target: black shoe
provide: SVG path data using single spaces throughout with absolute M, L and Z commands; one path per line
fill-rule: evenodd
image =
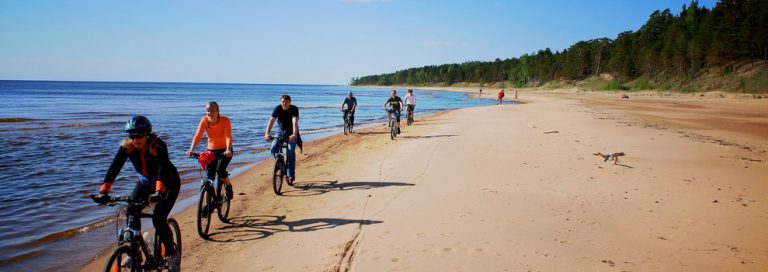
M 232 198 L 233 200 L 233 190 L 231 185 L 225 185 L 226 197 L 231 200 Z
M 397 133 L 398 134 L 402 133 L 401 132 L 399 127 L 398 126 Z

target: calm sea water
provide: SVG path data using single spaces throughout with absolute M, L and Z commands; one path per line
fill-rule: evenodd
M 0 270 L 74 270 L 112 243 L 112 228 L 101 227 L 114 210 L 94 205 L 88 195 L 96 192 L 120 142 L 125 136 L 122 127 L 131 114 L 145 114 L 152 122 L 156 133 L 168 143 L 171 158 L 182 174 L 187 196 L 194 193 L 199 175 L 194 161 L 183 157 L 199 120 L 204 114 L 204 103 L 213 100 L 219 103 L 222 113 L 232 120 L 236 155 L 230 167 L 241 170 L 264 158 L 267 143 L 261 138 L 271 111 L 278 104 L 280 95 L 289 94 L 301 113 L 300 128 L 305 139 L 310 140 L 341 132 L 341 113 L 338 109 L 347 91 L 353 91 L 359 102 L 356 120 L 357 125 L 384 123 L 387 114 L 380 108 L 388 96 L 388 90 L 353 88 L 347 86 L 303 85 L 150 83 L 5 81 L 0 81 L 0 99 L 4 108 L 0 113 L 0 145 L 4 150 L 0 154 L 0 178 L 4 183 L 0 190 Z M 467 98 L 465 94 L 417 90 L 417 116 L 442 110 L 492 104 L 488 101 Z M 116 195 L 129 193 L 137 176 L 127 162 L 112 190 Z

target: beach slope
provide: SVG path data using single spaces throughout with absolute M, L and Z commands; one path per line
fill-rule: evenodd
M 309 144 L 299 159 L 297 185 L 278 197 L 271 190 L 271 161 L 265 162 L 235 180 L 236 197 L 229 223 L 213 222 L 210 242 L 197 237 L 194 215 L 190 210 L 176 216 L 182 224 L 184 243 L 183 270 L 194 271 L 669 271 L 760 271 L 768 267 L 768 160 L 766 134 L 738 133 L 716 126 L 686 128 L 687 122 L 657 123 L 638 102 L 616 98 L 550 94 L 536 94 L 525 98 L 531 103 L 454 110 L 419 119 L 413 126 L 404 126 L 400 137 L 391 141 L 384 126 L 362 130 L 351 136 L 338 135 Z M 749 113 L 742 117 L 760 130 L 766 119 Z M 696 113 L 679 106 L 669 117 L 689 118 Z M 617 163 L 592 154 L 624 152 Z M 760 110 L 764 103 L 747 107 Z M 696 102 L 674 101 L 685 105 Z M 611 106 L 623 102 L 626 107 Z

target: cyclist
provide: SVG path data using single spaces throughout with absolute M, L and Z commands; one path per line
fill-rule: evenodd
M 224 184 L 227 198 L 232 200 L 233 196 L 233 191 L 231 182 L 228 176 L 227 167 L 232 158 L 233 154 L 232 132 L 230 118 L 220 115 L 219 106 L 216 101 L 210 101 L 205 105 L 206 116 L 201 118 L 190 147 L 186 155 L 191 156 L 195 148 L 201 142 L 204 132 L 207 137 L 207 149 L 220 158 L 213 160 L 206 166 L 208 179 L 214 180 L 218 173 L 219 180 Z
M 387 110 L 388 124 L 390 123 L 392 118 L 392 114 L 394 114 L 396 118 L 396 122 L 398 123 L 398 129 L 397 133 L 400 134 L 400 116 L 401 110 L 402 100 L 397 94 L 396 90 L 392 89 L 390 97 L 384 104 L 384 109 Z M 391 110 L 387 108 L 388 103 L 391 108 Z
M 408 89 L 407 92 L 406 96 L 404 98 L 404 102 L 406 106 L 407 112 L 413 114 L 416 104 L 416 98 L 414 94 L 412 89 Z
M 99 191 L 99 195 L 93 198 L 96 202 L 104 204 L 109 201 L 109 193 L 112 185 L 127 159 L 130 160 L 134 169 L 139 175 L 139 179 L 132 193 L 132 198 L 147 198 L 160 201 L 155 205 L 152 220 L 153 224 L 166 250 L 166 256 L 169 262 L 170 270 L 179 271 L 180 259 L 179 250 L 173 247 L 172 234 L 167 222 L 167 218 L 177 198 L 180 188 L 180 179 L 176 168 L 169 159 L 167 146 L 156 134 L 152 133 L 152 126 L 150 122 L 145 116 L 135 115 L 130 118 L 125 125 L 125 130 L 128 134 L 128 139 L 123 140 L 107 172 Z M 138 216 L 130 223 L 130 228 L 141 229 L 141 222 Z M 130 205 L 128 213 L 139 213 L 144 207 Z
M 280 137 L 288 134 L 287 141 L 286 167 L 287 168 L 286 173 L 291 182 L 295 181 L 295 148 L 300 139 L 298 127 L 299 123 L 299 108 L 291 104 L 291 97 L 288 95 L 281 95 L 281 104 L 275 107 L 268 122 L 264 137 L 266 141 L 272 140 L 271 153 L 274 156 L 281 151 Z M 280 127 L 281 131 L 275 139 L 271 139 L 270 132 L 276 120 Z
M 350 115 L 351 125 L 355 124 L 354 123 L 354 114 L 356 109 L 357 103 L 356 98 L 354 97 L 352 92 L 349 92 L 347 98 L 346 96 L 341 105 L 341 109 L 344 113 L 343 117 L 345 121 L 347 117 L 349 115 Z
M 498 93 L 497 98 L 497 104 L 502 104 L 504 96 L 505 96 L 504 90 L 503 89 Z

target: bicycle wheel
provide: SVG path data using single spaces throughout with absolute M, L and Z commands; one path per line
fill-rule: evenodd
M 396 136 L 397 132 L 396 124 L 397 123 L 393 122 L 392 123 L 390 126 L 390 132 L 391 140 L 394 140 Z
M 199 236 L 204 239 L 208 239 L 208 232 L 210 227 L 213 202 L 213 194 L 209 191 L 211 191 L 208 186 L 206 186 L 200 190 L 200 197 L 198 205 L 197 220 L 197 228 Z
M 347 120 L 345 120 L 344 127 L 344 134 L 347 135 L 349 130 L 349 124 Z
M 178 222 L 172 218 L 168 218 L 167 220 L 169 227 L 171 231 L 172 238 L 171 238 L 176 249 L 181 254 L 182 243 L 180 229 Z M 156 260 L 159 260 L 166 256 L 166 249 L 160 238 L 158 233 L 156 231 L 155 233 L 153 249 L 154 255 L 156 256 Z
M 407 116 L 407 125 L 410 126 L 413 122 L 413 116 L 412 112 L 409 112 Z
M 136 252 L 128 245 L 124 245 L 115 249 L 108 260 L 105 267 L 104 272 L 130 271 L 141 271 L 141 269 L 138 256 L 136 256 Z
M 279 195 L 283 194 L 281 193 L 282 183 L 285 176 L 282 156 L 276 158 L 273 175 L 273 188 L 274 192 L 278 195 Z
M 224 193 L 223 196 L 220 190 L 219 193 L 221 198 L 221 202 L 218 211 L 218 215 L 219 219 L 223 222 L 228 222 L 228 216 L 230 209 L 230 204 L 231 202 L 229 198 Z

